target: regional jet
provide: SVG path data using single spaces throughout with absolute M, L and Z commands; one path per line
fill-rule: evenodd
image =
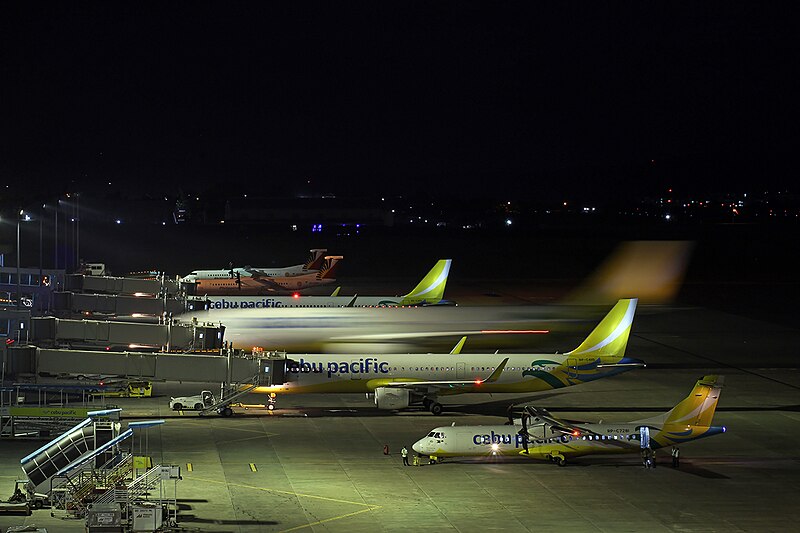
M 420 405 L 438 416 L 444 408 L 437 400 L 438 396 L 466 393 L 526 393 L 568 387 L 610 376 L 644 366 L 641 360 L 624 357 L 637 303 L 637 299 L 625 299 L 618 302 L 592 332 L 575 350 L 562 354 L 517 354 L 502 356 L 495 354 L 460 354 L 460 346 L 450 354 L 386 354 L 367 357 L 320 354 L 297 356 L 287 359 L 283 383 L 257 387 L 253 392 L 270 394 L 293 393 L 366 393 L 374 395 L 375 404 L 379 409 L 398 410 Z
M 545 410 L 526 406 L 520 420 L 512 425 L 449 426 L 436 428 L 411 446 L 418 454 L 437 458 L 472 456 L 489 457 L 495 455 L 520 456 L 550 461 L 564 467 L 567 459 L 587 455 L 637 453 L 647 449 L 654 450 L 726 432 L 725 426 L 713 426 L 712 421 L 723 383 L 723 376 L 707 375 L 698 380 L 690 394 L 667 413 L 637 422 L 613 424 L 601 423 L 574 423 L 557 418 Z

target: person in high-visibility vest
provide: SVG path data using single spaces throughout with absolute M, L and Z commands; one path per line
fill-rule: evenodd
M 401 454 L 404 466 L 409 466 L 408 457 L 408 451 L 405 445 L 401 450 Z

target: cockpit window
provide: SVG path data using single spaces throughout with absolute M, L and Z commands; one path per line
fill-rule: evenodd
M 435 437 L 435 433 L 434 432 L 430 432 L 432 433 L 429 433 L 428 437 Z

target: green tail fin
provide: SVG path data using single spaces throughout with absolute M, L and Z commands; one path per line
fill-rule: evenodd
M 460 340 L 454 347 L 450 352 L 450 354 L 460 354 L 467 337 L 465 336 L 460 339 Z
M 437 303 L 443 298 L 445 287 L 451 264 L 451 259 L 443 259 L 438 261 L 435 265 L 415 288 L 409 293 L 403 297 L 398 305 L 417 305 L 423 302 L 430 304 Z
M 567 354 L 580 355 L 587 354 L 599 356 L 624 356 L 638 300 L 634 299 L 623 299 L 618 302 L 579 347 Z

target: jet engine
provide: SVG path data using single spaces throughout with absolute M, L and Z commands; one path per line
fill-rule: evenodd
M 410 401 L 410 390 L 400 388 L 380 387 L 375 389 L 374 397 L 375 403 L 378 409 L 400 409 L 409 407 Z

